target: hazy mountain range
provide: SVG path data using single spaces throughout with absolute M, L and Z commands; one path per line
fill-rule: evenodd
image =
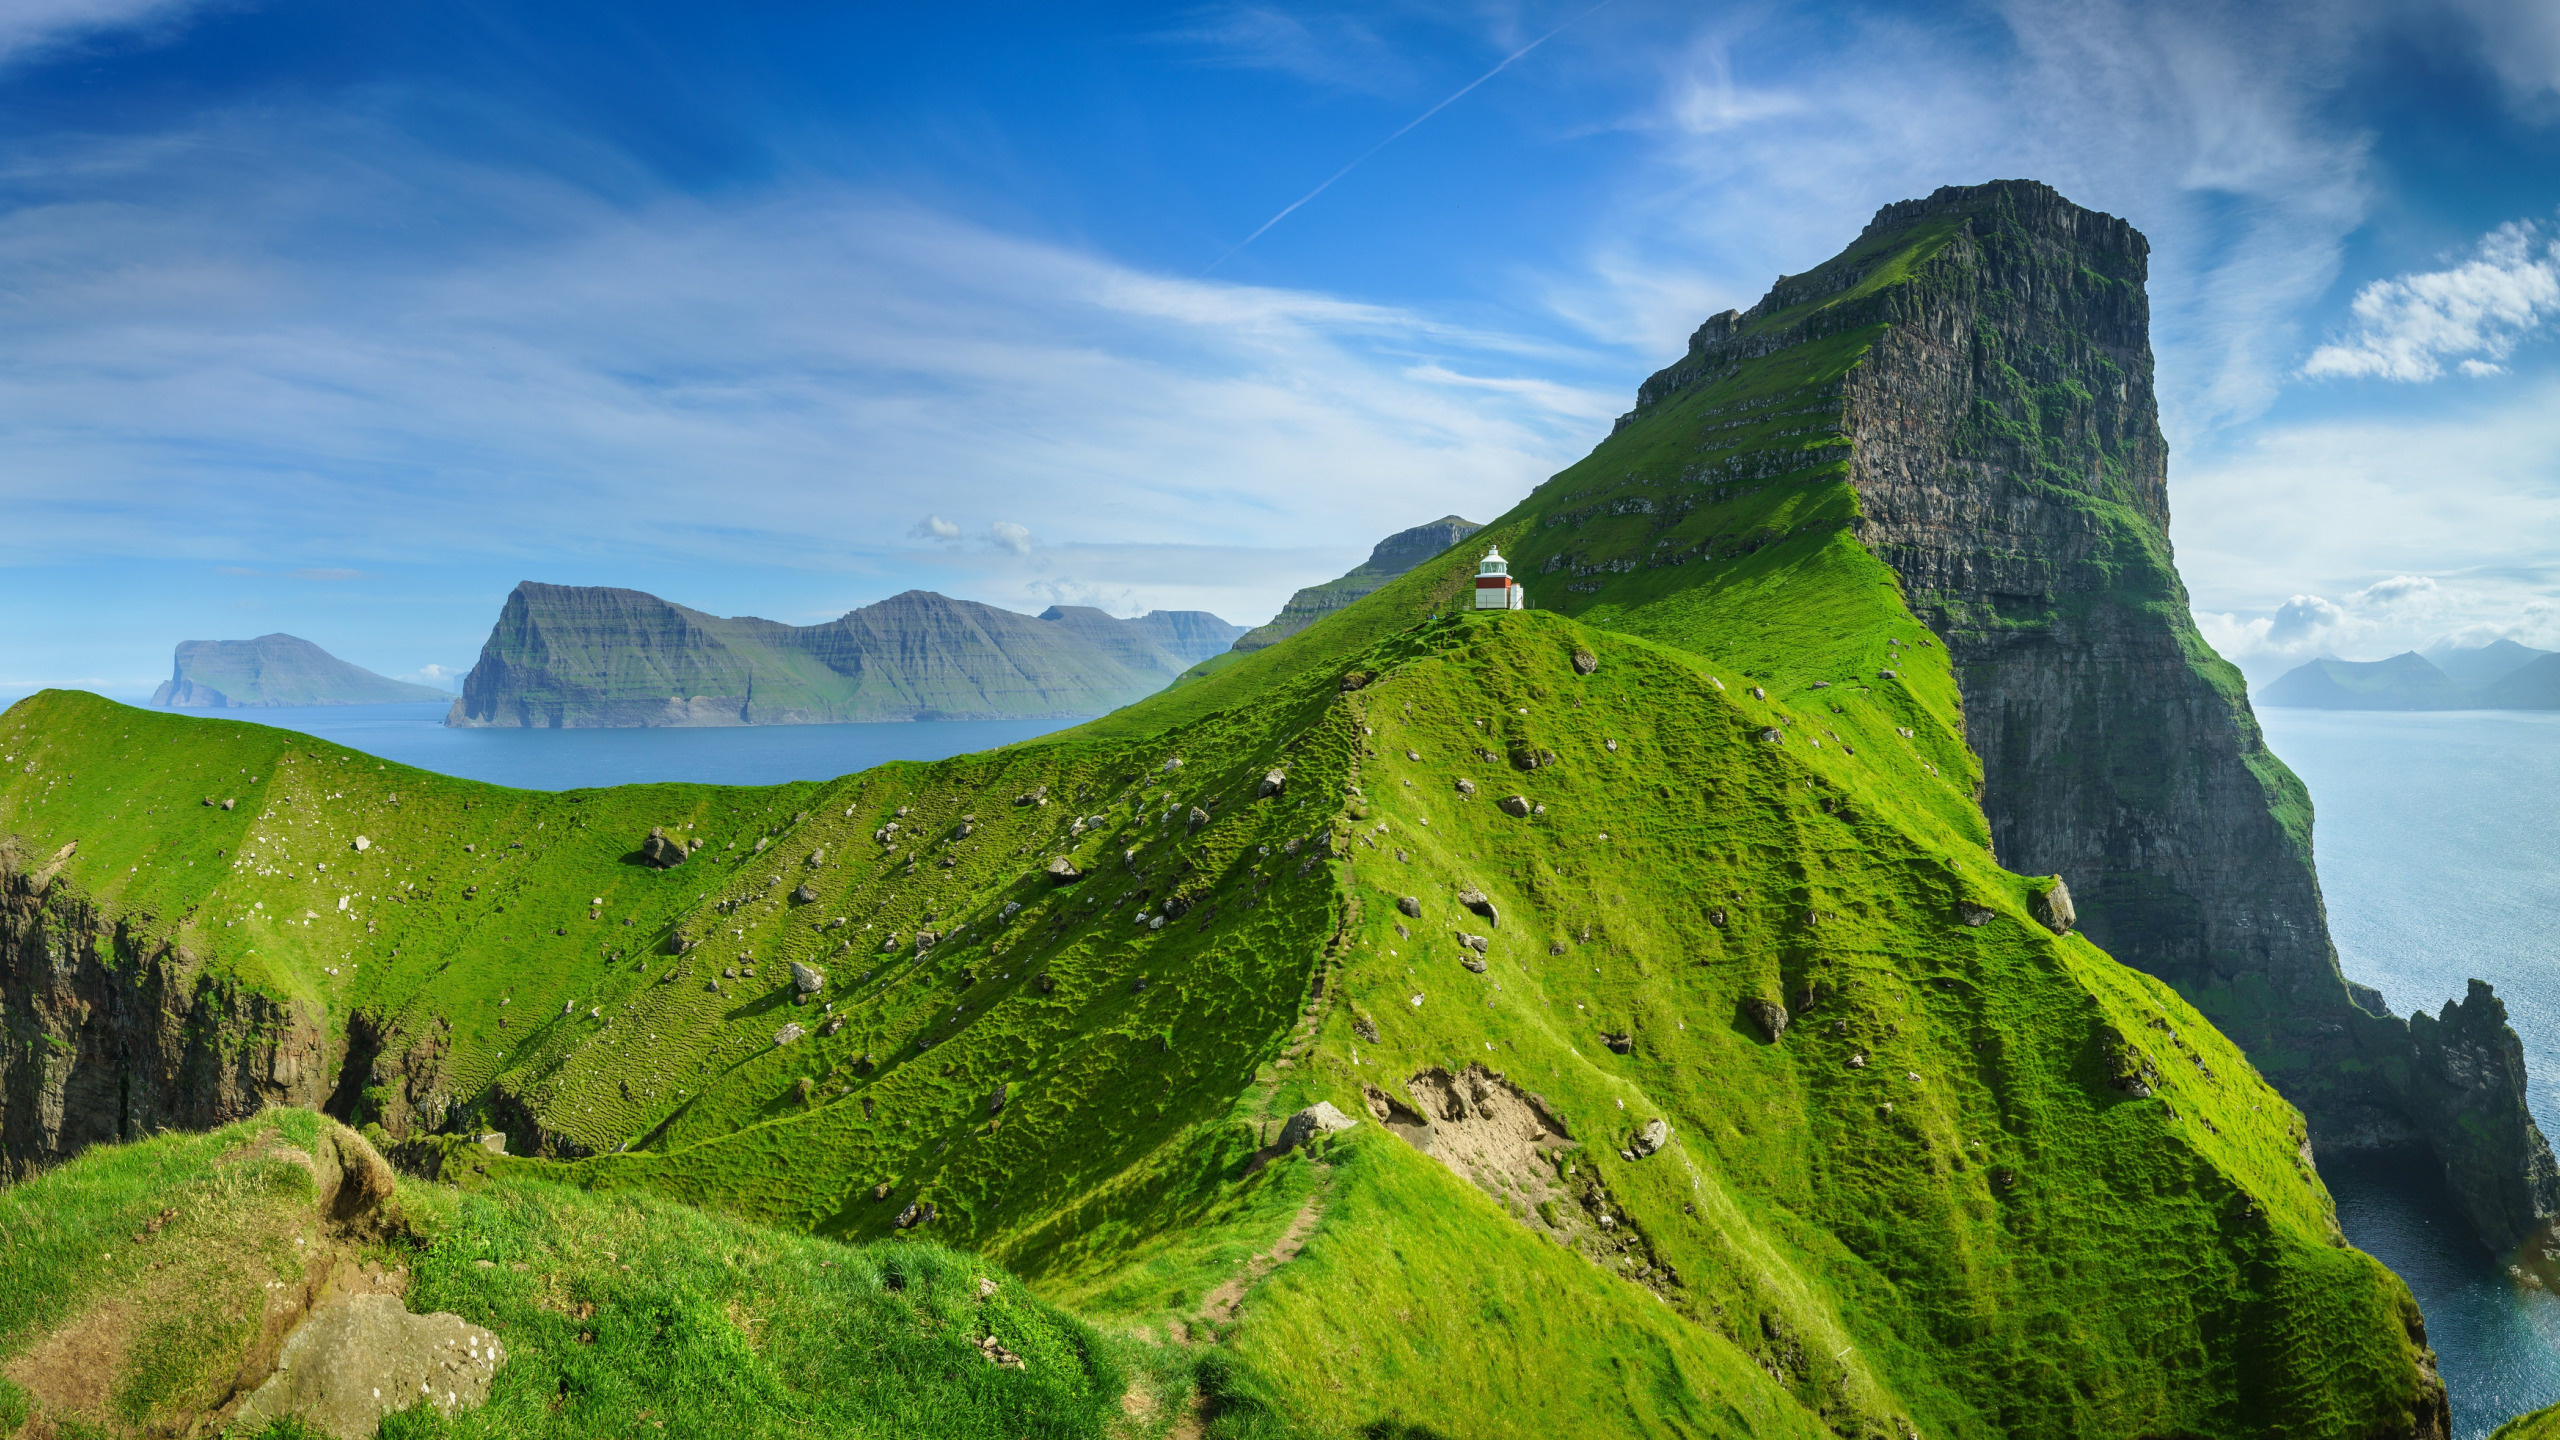
M 182 642 L 176 647 L 172 677 L 154 692 L 152 705 L 180 709 L 218 709 L 443 701 L 450 692 L 385 677 L 334 657 L 312 642 L 280 632 L 248 640 L 199 640 Z
M 2295 668 L 2262 689 L 2257 698 L 2265 705 L 2296 708 L 2386 710 L 2506 709 L 2533 710 L 2560 709 L 2560 655 L 2503 639 L 2481 647 L 2434 646 L 2425 652 L 2411 651 L 2379 661 L 2357 662 L 2324 657 Z

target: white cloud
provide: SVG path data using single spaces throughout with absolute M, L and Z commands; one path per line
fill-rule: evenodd
M 2348 338 L 2316 348 L 2303 370 L 2315 377 L 2363 377 L 2414 383 L 2439 378 L 2447 361 L 2459 358 L 2460 372 L 2473 377 L 2502 373 L 2502 361 L 2522 338 L 2560 309 L 2560 240 L 2546 239 L 2543 228 L 2522 220 L 2501 225 L 2480 242 L 2475 258 L 2445 270 L 2413 273 L 2367 284 L 2351 304 L 2357 324 Z
M 895 589 L 930 559 L 888 515 L 1004 514 L 984 553 L 1013 567 L 949 572 L 993 603 L 1020 604 L 1030 549 L 1140 537 L 1226 553 L 1223 573 L 1184 591 L 1143 589 L 1137 603 L 1270 612 L 1298 585 L 1339 573 L 1383 533 L 1447 511 L 1495 513 L 1587 448 L 1623 396 L 1561 380 L 1591 357 L 1397 307 L 1139 271 L 1085 251 L 1004 235 L 877 194 L 804 185 L 712 211 L 679 197 L 608 205 L 569 187 L 453 163 L 352 119 L 238 116 L 199 136 L 75 143 L 0 157 L 0 177 L 22 193 L 81 198 L 0 211 L 0 327 L 0 459 L 0 564 L 129 555 L 383 565 L 430 547 L 454 562 L 547 563 L 565 541 L 601 553 L 856 572 Z M 508 243 L 456 253 L 389 243 L 363 217 L 407 211 L 428 198 L 462 231 L 483 220 Z
M 963 534 L 961 526 L 938 515 L 929 515 L 908 532 L 910 538 L 944 541 L 957 541 Z
M 123 29 L 169 20 L 198 4 L 200 0 L 7 0 L 0 4 L 0 65 L 103 31 Z

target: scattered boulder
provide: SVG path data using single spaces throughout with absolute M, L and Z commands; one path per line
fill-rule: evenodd
M 791 1092 L 792 1102 L 806 1105 L 815 1091 L 815 1083 L 811 1077 L 803 1076 L 796 1081 Z
M 1515 794 L 1504 798 L 1499 803 L 1499 809 L 1517 818 L 1526 818 L 1531 812 L 1531 804 L 1525 796 Z
M 1209 822 L 1212 817 L 1203 809 L 1196 805 L 1190 807 L 1186 818 L 1186 833 L 1195 834 Z
M 1995 913 L 1988 909 L 1970 905 L 1958 905 L 1957 918 L 1964 926 L 1978 928 L 1987 924 L 1995 918 Z
M 1171 757 L 1164 762 L 1161 768 L 1163 773 L 1170 773 L 1180 769 L 1184 762 L 1180 757 Z
M 818 898 L 817 892 L 810 886 L 804 884 L 795 888 L 791 893 L 791 899 L 795 902 L 801 904 L 807 904 L 815 902 Z
M 906 1230 L 928 1223 L 935 1217 L 935 1209 L 930 1203 L 919 1201 L 908 1204 L 895 1221 L 897 1229 Z
M 1457 938 L 1462 947 L 1480 954 L 1488 953 L 1489 941 L 1487 937 L 1458 932 Z
M 1659 1152 L 1667 1143 L 1670 1131 L 1666 1121 L 1657 1118 L 1650 1121 L 1636 1136 L 1630 1144 L 1629 1149 L 1634 1157 L 1640 1159 Z
M 1577 650 L 1572 656 L 1571 664 L 1578 674 L 1587 675 L 1595 673 L 1599 665 L 1598 657 L 1590 652 Z
M 1488 897 L 1478 890 L 1471 886 L 1461 889 L 1457 896 L 1458 902 L 1468 910 L 1486 919 L 1493 928 L 1499 928 L 1498 908 Z
M 1284 770 L 1275 768 L 1266 772 L 1257 790 L 1257 798 L 1265 798 L 1282 794 L 1285 788 L 1287 778 Z
M 1462 966 L 1473 973 L 1482 974 L 1487 972 L 1487 962 L 1479 956 L 1472 954 L 1462 954 L 1461 959 Z
M 774 1034 L 773 1043 L 778 1047 L 787 1046 L 804 1037 L 807 1032 L 796 1022 L 788 1023 Z
M 2076 914 L 2069 891 L 2062 878 L 2057 875 L 2050 877 L 2050 886 L 2035 898 L 2035 917 L 2057 936 L 2069 933 L 2076 924 Z
M 875 1202 L 888 1199 L 894 1188 L 890 1182 L 884 1181 L 875 1185 L 872 1191 L 872 1197 Z
M 1877 679 L 1892 680 L 1898 678 L 1898 671 L 1888 668 L 1877 671 Z
M 802 994 L 812 994 L 822 990 L 826 983 L 825 972 L 797 961 L 791 961 L 789 967 L 795 989 Z
M 1374 677 L 1373 672 L 1352 672 L 1344 675 L 1340 682 L 1340 693 L 1348 693 L 1358 691 L 1371 682 Z
M 1811 682 L 1808 688 L 1817 690 L 1822 689 L 1831 688 L 1831 682 L 1823 680 L 1816 680 Z
M 371 1440 L 387 1414 L 424 1400 L 448 1416 L 482 1406 L 505 1353 L 497 1336 L 450 1313 L 411 1315 L 396 1295 L 361 1294 L 324 1301 L 283 1342 L 276 1369 L 231 1418 L 232 1431 L 255 1434 L 288 1417 L 342 1440 Z
M 1471 779 L 1461 777 L 1457 779 L 1454 787 L 1457 793 L 1465 797 L 1473 797 L 1477 792 L 1477 787 Z
M 1601 1037 L 1602 1041 L 1609 1050 L 1622 1056 L 1631 1054 L 1633 1047 L 1632 1033 L 1620 1032 L 1602 1032 Z
M 236 807 L 236 799 L 232 798 L 225 798 L 220 803 L 220 809 L 227 811 L 233 811 Z
M 1046 804 L 1046 786 L 1039 786 L 1016 797 L 1012 804 L 1018 807 L 1026 807 Z
M 688 854 L 686 848 L 679 842 L 669 839 L 663 827 L 653 827 L 640 847 L 641 856 L 645 862 L 656 868 L 667 869 L 682 863 Z
M 392 1167 L 360 1134 L 334 1122 L 324 1122 L 327 1132 L 324 1142 L 334 1175 L 322 1178 L 321 1213 L 339 1230 L 368 1230 L 383 1205 L 392 1200 L 396 1182 Z
M 1009 1084 L 1005 1082 L 998 1082 L 991 1093 L 988 1105 L 988 1115 L 993 1116 L 999 1114 L 1006 1106 L 1009 1095 Z
M 1773 727 L 1764 729 L 1758 737 L 1763 743 L 1782 744 L 1785 738 L 1782 730 Z
M 1741 1007 L 1744 1013 L 1762 1032 L 1770 1043 L 1774 1043 L 1782 1037 L 1791 1021 L 1786 1007 L 1777 1001 L 1759 997 L 1752 997 L 1744 1000 Z
M 1316 1138 L 1354 1128 L 1358 1122 L 1340 1111 L 1328 1101 L 1320 1101 L 1296 1112 L 1284 1123 L 1277 1146 L 1280 1153 L 1286 1153 Z
M 1063 855 L 1052 859 L 1045 868 L 1045 872 L 1053 884 L 1062 885 L 1072 883 L 1083 878 L 1082 872 L 1069 860 Z
M 1713 926 L 1720 929 L 1726 927 L 1728 923 L 1728 914 L 1722 907 L 1711 907 L 1707 912 L 1706 917 L 1709 923 Z
M 1054 976 L 1045 973 L 1036 978 L 1035 984 L 1040 993 L 1044 995 L 1054 994 L 1056 989 L 1056 981 Z
M 1398 911 L 1408 917 L 1417 919 L 1421 917 L 1421 904 L 1418 897 L 1402 896 L 1395 901 Z
M 1365 1015 L 1355 1014 L 1352 1023 L 1353 1032 L 1360 1039 L 1369 1043 L 1377 1043 L 1379 1039 L 1379 1032 L 1373 1019 Z
M 359 853 L 368 851 L 371 844 L 368 837 L 360 834 L 352 841 L 352 849 Z

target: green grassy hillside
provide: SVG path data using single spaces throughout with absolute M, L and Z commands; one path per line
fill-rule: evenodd
M 68 1165 L 0 1192 L 0 1433 L 88 1436 L 183 1433 L 271 1372 L 276 1334 L 292 1307 L 350 1293 L 397 1292 L 411 1313 L 450 1312 L 497 1334 L 507 1353 L 485 1407 L 447 1417 L 425 1407 L 390 1416 L 386 1436 L 525 1436 L 602 1434 L 1119 1437 L 1163 1433 L 1190 1382 L 1160 1357 L 1098 1335 L 980 1260 L 915 1241 L 851 1248 L 747 1224 L 643 1195 L 603 1197 L 515 1177 L 464 1190 L 405 1182 L 390 1204 L 398 1223 L 358 1238 L 334 1231 L 314 1206 L 328 1159 L 312 1112 L 280 1110 L 216 1131 L 96 1148 Z M 257 1432 L 281 1440 L 312 1434 L 282 1420 Z M 988 1338 L 1025 1364 L 990 1363 Z
M 600 1196 L 664 1196 L 790 1230 L 867 1242 L 904 1231 L 985 1254 L 1096 1324 L 1199 1355 L 1212 1432 L 1339 1435 L 2376 1436 L 2418 1432 L 2442 1407 L 2406 1288 L 2340 1237 L 2294 1110 L 2176 993 L 2036 921 L 2048 883 L 1993 862 L 1956 678 L 1886 567 L 1857 542 L 1837 389 L 1879 327 L 1822 324 L 1831 307 L 1879 304 L 1946 239 L 1926 225 L 1857 250 L 1845 282 L 1771 314 L 1806 336 L 1652 407 L 1457 552 L 1423 564 L 1307 630 L 1080 729 L 994 752 L 769 790 L 660 786 L 533 796 L 426 776 L 301 737 L 45 693 L 0 716 L 0 823 L 28 869 L 61 861 L 55 924 L 92 899 L 142 954 L 161 943 L 319 1010 L 360 1037 L 340 1103 L 395 1130 L 497 1124 L 538 1157 L 488 1162 L 493 1176 L 559 1178 Z M 1541 610 L 1461 612 L 1477 542 L 1499 543 Z M 1272 1151 L 1281 1119 L 1323 1100 L 1361 1123 L 1287 1156 Z M 705 847 L 664 873 L 634 853 L 651 825 Z M 1613 525 L 1661 563 L 1577 560 Z M 809 1003 L 794 1003 L 788 961 L 825 971 Z

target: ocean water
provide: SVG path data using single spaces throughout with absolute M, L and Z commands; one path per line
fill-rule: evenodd
M 2496 987 L 2524 1048 L 2530 1076 L 2529 1104 L 2548 1133 L 2560 1115 L 2560 847 L 2551 843 L 2560 809 L 2560 713 L 2442 712 L 2411 714 L 2268 709 L 2258 712 L 2272 748 L 2306 781 L 2315 804 L 2315 856 L 2343 968 L 2351 978 L 2378 987 L 2396 1012 L 2438 1008 L 2477 976 Z M 2457 1440 L 2476 1440 L 2516 1413 L 2560 1402 L 2560 1298 L 2512 1284 L 2499 1261 L 2468 1234 L 2435 1175 L 2416 1167 L 2322 1159 L 2349 1240 L 2395 1269 L 2416 1293 L 2449 1390 Z
M 219 716 L 295 730 L 421 769 L 522 789 L 561 790 L 629 783 L 676 781 L 744 785 L 827 779 L 894 760 L 932 760 L 1021 741 L 1078 723 L 1071 720 L 1012 720 L 646 729 L 448 729 L 440 723 L 448 707 L 438 704 L 302 707 L 214 712 Z

